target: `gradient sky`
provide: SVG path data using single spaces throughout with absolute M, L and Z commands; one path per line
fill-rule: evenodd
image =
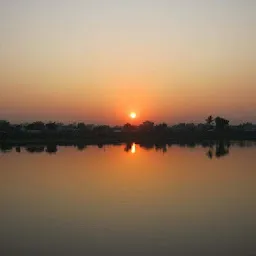
M 78 121 L 94 123 L 122 124 L 129 121 L 128 112 L 135 111 L 138 115 L 138 122 L 148 119 L 158 122 L 164 121 L 170 124 L 183 121 L 202 122 L 208 114 L 224 116 L 233 122 L 248 121 L 256 122 L 256 0 L 250 0 L 172 0 L 46 0 L 0 0 L 0 119 L 8 119 L 14 122 L 40 120 L 55 120 L 67 122 Z

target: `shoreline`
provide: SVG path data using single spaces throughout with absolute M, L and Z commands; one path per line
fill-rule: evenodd
M 256 141 L 256 137 L 228 137 L 209 137 L 197 138 L 193 137 L 189 138 L 188 137 L 158 138 L 128 138 L 124 139 L 118 138 L 93 138 L 89 139 L 87 138 L 59 139 L 41 139 L 37 138 L 33 139 L 10 139 L 0 140 L 0 145 L 20 146 L 35 145 L 57 145 L 61 146 L 84 145 L 112 145 L 129 144 L 133 143 L 138 144 L 171 144 L 189 144 L 193 143 L 198 144 L 202 144 L 206 143 L 207 144 L 211 142 L 226 141 L 228 142 L 233 141 L 239 141 L 237 142 L 246 141 Z

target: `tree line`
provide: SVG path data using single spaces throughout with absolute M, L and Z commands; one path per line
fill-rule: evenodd
M 20 139 L 61 139 L 90 139 L 101 138 L 118 139 L 123 140 L 128 138 L 147 139 L 159 138 L 196 139 L 210 138 L 214 139 L 222 136 L 240 138 L 256 139 L 256 126 L 251 123 L 245 123 L 238 125 L 230 125 L 230 121 L 220 116 L 214 117 L 211 115 L 205 119 L 203 123 L 196 124 L 192 123 L 181 123 L 173 125 L 167 125 L 167 123 L 160 123 L 156 124 L 152 121 L 145 121 L 138 125 L 127 123 L 122 126 L 114 126 L 104 125 L 86 124 L 82 122 L 78 123 L 65 124 L 54 122 L 47 122 L 37 121 L 29 123 L 17 124 L 12 124 L 8 121 L 0 121 L 0 140 L 9 139 L 17 140 Z

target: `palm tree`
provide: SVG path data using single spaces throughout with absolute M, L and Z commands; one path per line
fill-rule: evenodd
M 208 116 L 206 120 L 205 120 L 208 125 L 212 125 L 214 121 L 214 119 L 212 115 L 211 115 L 209 116 Z

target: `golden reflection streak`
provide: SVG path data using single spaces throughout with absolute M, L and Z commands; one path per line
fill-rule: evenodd
M 131 153 L 134 154 L 136 153 L 136 145 L 137 144 L 133 143 L 131 149 Z

